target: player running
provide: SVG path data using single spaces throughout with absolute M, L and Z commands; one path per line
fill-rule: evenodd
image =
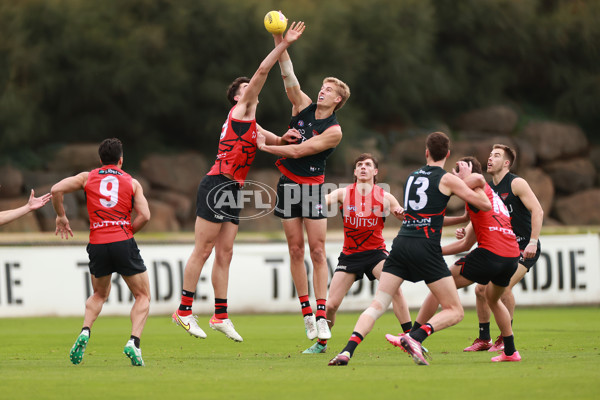
M 87 248 L 93 293 L 86 301 L 84 321 L 82 330 L 70 352 L 70 359 L 73 364 L 80 364 L 91 334 L 91 329 L 110 293 L 112 272 L 119 273 L 133 294 L 135 301 L 131 309 L 131 318 L 132 326 L 131 335 L 124 348 L 124 354 L 129 358 L 133 366 L 144 366 L 140 344 L 140 338 L 149 313 L 150 293 L 148 274 L 133 235 L 147 223 L 150 217 L 150 211 L 140 183 L 122 170 L 123 158 L 122 144 L 118 138 L 105 139 L 100 145 L 99 152 L 102 167 L 66 178 L 55 184 L 51 189 L 53 206 L 57 214 L 55 234 L 67 239 L 73 235 L 63 204 L 64 194 L 83 189 L 85 194 L 90 224 L 89 244 Z M 137 214 L 131 222 L 132 210 Z
M 485 298 L 488 306 L 493 312 L 505 346 L 504 351 L 499 355 L 491 359 L 495 362 L 508 361 L 520 361 L 521 357 L 515 347 L 509 311 L 500 299 L 517 268 L 520 252 L 516 241 L 516 237 L 511 228 L 509 212 L 499 196 L 486 184 L 484 189 L 479 188 L 475 189 L 479 195 L 487 197 L 492 205 L 492 209 L 488 211 L 482 211 L 467 202 L 466 206 L 471 222 L 466 229 L 464 238 L 441 248 L 444 255 L 449 255 L 467 251 L 477 242 L 478 246 L 466 256 L 458 260 L 450 269 L 456 285 L 458 289 L 468 286 L 476 282 L 485 288 Z M 419 326 L 419 321 L 427 321 L 436 313 L 439 303 L 431 292 L 423 303 L 414 325 Z M 473 172 L 482 174 L 481 165 L 474 157 L 464 157 L 456 164 L 471 163 Z M 387 334 L 386 339 L 395 346 L 401 346 L 400 337 Z M 461 171 L 468 171 L 464 167 Z M 467 178 L 466 173 L 462 178 Z
M 409 333 L 400 336 L 401 344 L 417 364 L 428 365 L 424 357 L 421 343 L 432 333 L 456 324 L 462 320 L 464 313 L 457 294 L 456 287 L 442 255 L 440 243 L 442 226 L 447 204 L 451 195 L 455 194 L 465 201 L 484 211 L 492 209 L 489 200 L 480 196 L 458 177 L 445 171 L 443 167 L 449 154 L 450 139 L 443 132 L 435 132 L 427 136 L 425 154 L 427 164 L 410 175 L 405 186 L 405 215 L 401 229 L 394 241 L 390 254 L 384 264 L 378 288 L 371 305 L 362 313 L 346 346 L 337 356 L 330 360 L 329 365 L 347 365 L 356 348 L 372 329 L 376 321 L 388 308 L 393 296 L 404 281 L 417 282 L 423 280 L 442 305 L 442 311 L 434 316 L 423 325 Z M 471 187 L 482 187 L 486 184 L 482 175 L 472 174 Z

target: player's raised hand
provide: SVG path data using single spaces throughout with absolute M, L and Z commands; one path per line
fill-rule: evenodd
M 457 161 L 456 165 L 456 169 L 453 169 L 452 172 L 455 175 L 464 180 L 465 177 L 469 176 L 472 172 L 472 164 L 469 160 L 469 162 L 463 161 Z
M 297 23 L 295 22 L 294 21 L 288 30 L 284 38 L 287 42 L 292 43 L 298 39 L 299 39 L 303 32 L 304 32 L 305 26 L 304 22 L 301 21 Z

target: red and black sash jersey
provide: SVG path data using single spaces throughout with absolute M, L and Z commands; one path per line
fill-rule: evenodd
M 497 193 L 505 204 L 511 217 L 511 224 L 513 231 L 517 237 L 518 242 L 526 246 L 530 240 L 531 232 L 531 213 L 522 202 L 519 197 L 514 194 L 511 187 L 513 179 L 518 178 L 518 176 L 509 172 L 504 177 L 496 186 L 491 180 L 489 183 L 490 187 Z
M 90 235 L 89 240 L 91 244 L 102 244 L 116 242 L 131 239 L 133 235 L 131 224 L 131 214 L 133 206 L 133 188 L 131 176 L 114 165 L 106 165 L 90 172 L 84 189 L 89 217 L 90 225 Z
M 467 203 L 466 208 L 469 213 L 470 219 L 477 237 L 478 247 L 484 248 L 501 257 L 517 257 L 520 253 L 516 238 L 511 226 L 510 216 L 506 206 L 487 183 L 484 190 L 492 206 L 491 211 L 482 211 Z
M 324 150 L 319 153 L 295 159 L 282 157 L 277 160 L 276 165 L 283 175 L 295 182 L 301 184 L 319 184 L 324 182 L 324 173 L 327 159 L 335 149 L 335 147 Z M 299 131 L 302 136 L 301 143 L 314 136 L 319 135 L 329 128 L 333 126 L 339 125 L 336 118 L 335 113 L 324 119 L 316 119 L 315 114 L 317 106 L 314 102 L 297 115 L 292 117 L 288 128 L 294 128 Z
M 222 129 L 215 163 L 210 170 L 207 175 L 229 174 L 241 185 L 243 185 L 251 165 L 256 155 L 257 145 L 256 119 L 246 121 L 242 120 L 238 120 L 231 117 L 234 107 L 230 111 Z
M 404 201 L 405 213 L 405 217 L 399 235 L 402 236 L 419 237 L 431 239 L 440 240 L 446 207 L 450 197 L 444 194 L 439 191 L 439 184 L 441 179 L 447 172 L 442 168 L 435 166 L 425 166 L 409 175 L 405 187 L 405 197 Z
M 344 240 L 342 253 L 347 254 L 351 254 L 371 250 L 385 249 L 386 247 L 382 232 L 385 220 L 384 213 L 384 190 L 380 187 L 375 185 L 369 194 L 363 196 L 356 188 L 356 183 L 346 187 L 345 197 L 343 204 L 340 208 L 343 220 L 344 232 Z

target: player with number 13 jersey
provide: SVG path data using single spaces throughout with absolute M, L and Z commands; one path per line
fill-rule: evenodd
M 430 239 L 440 239 L 446 207 L 450 197 L 440 192 L 438 187 L 441 179 L 447 172 L 438 166 L 430 166 L 426 165 L 410 175 L 405 186 L 405 216 L 399 236 L 422 237 Z

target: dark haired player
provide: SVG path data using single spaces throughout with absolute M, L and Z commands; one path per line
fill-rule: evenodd
M 196 289 L 203 266 L 215 248 L 215 256 L 211 277 L 215 298 L 215 312 L 208 323 L 211 328 L 221 332 L 234 341 L 241 342 L 242 338 L 236 331 L 227 313 L 227 297 L 229 270 L 233 249 L 233 243 L 238 231 L 239 217 L 242 205 L 232 204 L 222 199 L 237 199 L 240 188 L 243 184 L 256 154 L 257 126 L 255 117 L 259 94 L 271 69 L 284 50 L 301 37 L 305 27 L 303 22 L 294 22 L 279 45 L 267 55 L 251 79 L 238 78 L 228 87 L 227 96 L 233 106 L 222 128 L 217 157 L 214 165 L 201 182 L 198 189 L 195 229 L 195 245 L 184 271 L 182 296 L 180 306 L 172 315 L 173 321 L 194 337 L 206 338 L 206 333 L 197 325 L 197 319 L 192 313 L 192 305 Z M 283 138 L 268 133 L 267 139 L 270 144 L 280 144 L 285 141 L 297 139 L 293 133 L 286 133 Z
M 505 205 L 487 183 L 483 189 L 477 187 L 475 191 L 481 196 L 486 196 L 492 205 L 492 209 L 488 211 L 482 211 L 467 202 L 466 206 L 471 222 L 466 228 L 464 238 L 454 243 L 445 246 L 441 249 L 444 255 L 449 255 L 467 251 L 477 242 L 479 246 L 449 268 L 458 289 L 471 285 L 474 281 L 484 286 L 486 301 L 493 313 L 505 344 L 505 350 L 499 355 L 491 359 L 495 362 L 506 361 L 520 361 L 521 357 L 515 347 L 509 312 L 500 299 L 517 268 L 520 252 L 516 241 L 516 237 L 512 230 L 509 213 Z M 439 303 L 431 292 L 423 303 L 414 325 L 419 326 L 419 321 L 427 321 L 436 313 Z M 481 165 L 474 157 L 464 157 L 456 164 L 471 163 L 473 172 L 482 174 Z M 396 346 L 401 346 L 399 337 L 387 334 L 386 339 Z M 469 176 L 464 173 L 463 178 Z
M 505 145 L 495 143 L 488 159 L 487 171 L 493 178 L 488 184 L 500 197 L 506 205 L 511 217 L 511 225 L 517 239 L 521 254 L 518 267 L 501 299 L 508 309 L 512 321 L 515 308 L 515 300 L 512 289 L 536 263 L 540 255 L 541 249 L 539 237 L 543 220 L 543 209 L 528 183 L 522 178 L 510 172 L 516 160 L 516 154 L 514 150 Z M 483 351 L 498 352 L 504 350 L 503 336 L 499 335 L 492 345 L 490 331 L 490 309 L 485 300 L 485 286 L 477 285 L 475 289 L 476 297 L 476 306 L 479 322 L 479 336 L 472 345 L 464 349 L 464 351 Z
M 335 190 L 326 196 L 327 206 L 334 205 L 340 208 L 344 229 L 344 242 L 342 251 L 338 259 L 338 264 L 330 284 L 326 310 L 327 319 L 330 329 L 334 324 L 337 311 L 349 289 L 356 280 L 361 280 L 365 274 L 371 281 L 380 278 L 383 265 L 388 253 L 382 233 L 386 216 L 391 212 L 399 220 L 403 220 L 403 210 L 395 197 L 376 184 L 378 169 L 378 162 L 371 154 L 363 153 L 354 161 L 354 184 Z M 393 308 L 404 332 L 408 332 L 411 327 L 411 320 L 407 304 L 400 287 L 393 297 Z M 320 339 L 314 344 L 303 353 L 324 353 L 327 348 L 327 340 Z
M 73 235 L 63 204 L 64 194 L 80 190 L 85 192 L 90 228 L 89 242 L 87 249 L 89 256 L 89 268 L 92 282 L 93 294 L 87 299 L 82 330 L 70 352 L 70 359 L 73 364 L 80 364 L 91 334 L 91 329 L 110 293 L 112 272 L 119 273 L 130 289 L 135 299 L 131 312 L 132 329 L 130 338 L 124 348 L 124 352 L 134 366 L 144 366 L 140 344 L 140 339 L 149 312 L 150 294 L 148 275 L 133 235 L 145 225 L 150 217 L 150 211 L 140 183 L 122 170 L 123 158 L 122 144 L 118 138 L 105 139 L 98 148 L 102 167 L 66 178 L 55 184 L 51 189 L 53 206 L 57 214 L 55 234 L 65 239 Z M 136 217 L 131 221 L 132 210 L 136 211 Z
M 372 329 L 376 321 L 387 309 L 395 293 L 405 280 L 416 282 L 424 280 L 430 290 L 441 303 L 442 311 L 434 316 L 419 328 L 400 336 L 401 345 L 411 356 L 416 364 L 429 365 L 423 356 L 421 343 L 432 333 L 456 324 L 462 320 L 464 313 L 457 294 L 456 287 L 442 255 L 440 243 L 442 226 L 447 203 L 452 193 L 483 211 L 491 210 L 491 204 L 487 198 L 482 198 L 457 176 L 445 172 L 443 167 L 449 154 L 450 139 L 444 133 L 435 132 L 427 136 L 425 154 L 427 164 L 410 175 L 405 186 L 405 215 L 401 229 L 394 241 L 391 251 L 384 264 L 378 288 L 371 305 L 362 313 L 346 346 L 337 356 L 330 360 L 329 365 L 347 365 L 357 346 Z M 472 187 L 484 187 L 485 181 L 481 175 L 473 174 Z

